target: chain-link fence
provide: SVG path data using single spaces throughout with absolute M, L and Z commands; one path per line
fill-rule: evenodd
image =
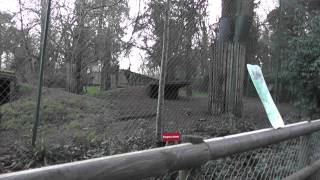
M 23 173 L 13 173 L 2 176 L 0 178 L 17 179 L 29 179 L 47 176 L 47 174 L 51 174 L 47 179 L 63 178 L 70 179 L 85 178 L 89 179 L 93 177 L 97 178 L 134 179 L 138 179 L 142 177 L 149 179 L 177 179 L 181 180 L 202 179 L 304 179 L 317 179 L 319 162 L 319 130 L 320 120 L 306 122 L 289 125 L 280 130 L 266 129 L 233 135 L 222 138 L 209 139 L 197 144 L 187 144 L 144 151 L 136 153 L 130 153 L 103 158 L 94 159 L 77 163 L 70 163 L 58 166 L 43 168 L 36 171 L 26 171 Z M 149 178 L 147 177 L 158 173 L 161 176 Z M 83 169 L 89 170 L 84 174 L 80 173 Z M 98 173 L 96 170 L 97 165 L 101 166 Z M 187 169 L 171 172 L 183 167 Z
M 313 1 L 308 2 L 296 1 L 292 3 L 285 1 L 243 1 L 224 0 L 220 3 L 208 1 L 185 1 L 171 0 L 168 16 L 168 38 L 167 59 L 160 53 L 164 44 L 163 31 L 165 1 L 139 1 L 139 12 L 131 23 L 122 20 L 126 15 L 126 3 L 122 1 L 77 1 L 73 6 L 67 2 L 53 1 L 51 27 L 44 67 L 44 86 L 42 94 L 38 140 L 40 148 L 34 153 L 34 149 L 29 146 L 36 108 L 36 83 L 38 68 L 37 50 L 39 46 L 40 35 L 34 24 L 43 21 L 44 15 L 39 16 L 39 9 L 43 4 L 33 0 L 29 0 L 19 5 L 21 18 L 30 13 L 34 13 L 35 22 L 21 21 L 21 25 L 32 29 L 30 34 L 23 33 L 8 21 L 0 16 L 7 27 L 3 29 L 2 40 L 6 37 L 13 42 L 0 56 L 0 78 L 0 141 L 4 148 L 0 150 L 0 172 L 25 169 L 44 165 L 115 154 L 155 147 L 159 83 L 161 59 L 166 60 L 167 65 L 164 86 L 164 103 L 161 113 L 161 131 L 197 135 L 205 138 L 222 136 L 269 127 L 269 123 L 264 109 L 245 68 L 245 64 L 258 64 L 262 68 L 268 87 L 276 102 L 286 124 L 302 120 L 303 115 L 316 120 L 319 107 L 318 82 L 319 57 L 318 46 L 318 4 Z M 310 145 L 306 138 L 299 138 L 265 148 L 209 162 L 201 168 L 191 171 L 191 175 L 201 179 L 279 179 L 295 172 L 308 164 L 305 153 L 316 155 L 314 148 L 308 148 L 317 141 L 311 134 Z M 135 49 L 143 52 L 142 63 L 136 57 L 128 63 L 141 68 L 125 67 L 121 56 Z M 133 34 L 128 42 L 123 42 L 124 26 L 134 26 Z M 66 157 L 54 157 L 57 149 L 62 153 L 68 150 Z M 21 162 L 16 154 L 28 154 Z M 10 32 L 21 37 L 19 42 Z M 30 165 L 28 159 L 34 159 Z M 135 44 L 132 39 L 138 39 Z
M 312 136 L 302 137 L 290 140 L 279 144 L 273 145 L 267 147 L 233 156 L 223 159 L 207 163 L 204 167 L 204 179 L 282 179 L 290 175 L 307 166 L 312 162 L 319 159 L 313 157 L 318 155 L 317 150 L 319 147 L 318 137 L 319 133 L 314 133 Z
M 14 72 L 10 71 L 0 71 L 1 80 L 0 83 L 0 88 L 1 86 L 0 93 L 1 91 L 0 96 L 1 96 L 0 103 L 1 105 L 7 103 L 14 100 L 16 93 L 16 78 Z
M 319 160 L 318 156 L 319 142 L 319 133 L 317 132 L 310 135 L 299 137 L 276 144 L 250 151 L 226 157 L 221 159 L 209 161 L 200 167 L 195 167 L 192 169 L 183 171 L 183 176 L 181 176 L 181 171 L 169 173 L 161 177 L 151 178 L 152 179 L 179 179 L 193 180 L 204 179 L 209 180 L 216 179 L 220 180 L 227 179 L 257 179 L 261 180 L 266 179 L 274 180 L 279 179 L 283 179 L 294 174 L 300 170 L 309 166 L 314 162 Z M 317 179 L 318 173 L 308 176 L 308 179 Z

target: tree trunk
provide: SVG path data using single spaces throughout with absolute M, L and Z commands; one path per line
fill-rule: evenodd
M 187 29 L 186 41 L 185 54 L 185 58 L 186 62 L 185 66 L 186 73 L 185 71 L 186 77 L 186 81 L 190 83 L 191 83 L 191 79 L 193 74 L 194 74 L 194 67 L 192 64 L 193 59 L 192 59 L 191 55 L 192 49 L 192 36 L 195 31 L 195 21 L 194 16 L 196 13 L 194 5 L 193 7 L 194 2 L 192 0 L 191 2 L 192 6 L 189 11 L 190 12 L 189 16 L 187 20 L 186 31 Z M 191 97 L 192 95 L 192 85 L 190 85 L 186 87 L 186 95 L 187 97 Z
M 173 58 L 168 62 L 167 63 L 168 65 L 167 66 L 166 79 L 165 77 L 166 81 L 166 82 L 175 81 L 176 79 L 176 69 L 177 63 L 174 62 L 180 61 L 175 58 Z M 168 51 L 170 52 L 169 49 Z
M 77 21 L 78 25 L 76 31 L 76 33 L 73 39 L 73 45 L 72 50 L 71 61 L 67 68 L 68 84 L 68 90 L 73 93 L 80 94 L 83 92 L 82 71 L 82 65 L 85 52 L 83 51 L 87 48 L 85 47 L 86 41 L 86 34 L 84 25 L 85 21 L 85 16 L 83 12 L 84 2 L 85 1 L 79 1 L 79 3 L 76 7 L 79 12 L 77 14 Z
M 69 64 L 68 62 L 66 66 L 67 82 L 67 88 L 69 92 L 76 93 L 76 86 L 75 84 L 76 80 L 74 72 L 75 70 L 75 66 L 73 62 L 69 62 Z
M 101 78 L 100 86 L 100 90 L 103 91 L 109 90 L 111 87 L 111 73 L 110 75 L 111 69 L 111 64 L 110 64 L 112 56 L 111 53 L 110 46 L 107 47 L 107 48 L 105 57 L 102 60 Z
M 246 51 L 246 42 L 248 37 L 249 29 L 253 12 L 253 0 L 247 1 L 241 1 L 223 0 L 222 17 L 218 41 L 215 46 L 214 51 L 214 61 L 211 62 L 211 70 L 209 86 L 209 110 L 212 114 L 231 113 L 237 116 L 242 116 L 243 107 L 242 102 L 245 67 Z
M 190 83 L 191 83 L 191 79 L 193 74 L 193 70 L 192 61 L 190 55 L 191 47 L 191 43 L 189 47 L 189 44 L 187 48 L 188 53 L 186 53 L 186 62 L 185 66 L 187 67 L 185 67 L 186 73 L 186 81 Z M 192 97 L 192 86 L 190 85 L 186 87 L 186 96 L 188 97 Z
M 67 63 L 67 81 L 68 85 L 67 87 L 69 92 L 73 93 L 80 94 L 83 92 L 82 76 L 81 74 L 82 72 L 82 65 L 81 67 L 82 60 L 80 59 L 71 59 L 73 60 L 69 63 Z
M 203 36 L 201 46 L 201 75 L 203 76 L 207 76 L 208 74 L 208 36 L 207 27 L 204 21 L 202 22 L 202 26 L 201 28 Z

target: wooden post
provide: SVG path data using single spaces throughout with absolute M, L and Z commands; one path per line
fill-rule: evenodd
M 164 101 L 165 82 L 167 66 L 168 55 L 169 35 L 169 16 L 170 0 L 167 0 L 167 4 L 166 15 L 164 22 L 163 37 L 162 58 L 161 56 L 161 71 L 159 83 L 158 96 L 157 108 L 156 117 L 156 139 L 157 143 L 161 143 L 162 123 L 162 116 Z
M 221 43 L 217 44 L 215 51 L 215 55 L 214 60 L 211 64 L 212 70 L 210 78 L 209 101 L 209 111 L 215 114 L 227 113 L 231 113 L 237 116 L 241 116 L 243 107 L 242 102 L 243 87 L 245 68 L 245 58 L 246 50 L 245 46 L 238 43 L 230 43 Z

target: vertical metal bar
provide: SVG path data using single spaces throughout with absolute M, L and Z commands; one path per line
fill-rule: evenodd
M 38 126 L 39 124 L 39 116 L 41 97 L 42 90 L 43 76 L 43 71 L 44 59 L 46 51 L 47 41 L 48 30 L 50 18 L 51 6 L 51 0 L 48 0 L 47 7 L 46 19 L 45 21 L 44 30 L 41 41 L 40 54 L 40 58 L 39 75 L 38 84 L 37 101 L 35 115 L 35 119 L 33 128 L 32 145 L 34 146 L 36 142 Z
M 168 54 L 169 36 L 169 16 L 170 4 L 170 0 L 167 0 L 167 4 L 166 15 L 164 24 L 163 39 L 162 57 L 161 60 L 161 71 L 159 83 L 158 96 L 157 106 L 156 121 L 156 139 L 157 143 L 160 143 L 161 139 L 162 127 L 162 119 L 164 100 L 165 82 L 167 67 Z

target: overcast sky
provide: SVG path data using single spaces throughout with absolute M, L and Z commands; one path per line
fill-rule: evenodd
M 144 52 L 140 50 L 136 49 L 133 49 L 130 54 L 129 58 L 121 58 L 120 61 L 120 68 L 124 68 L 124 69 L 128 68 L 129 64 L 131 64 L 131 70 L 138 72 L 139 70 L 140 65 L 142 64 L 142 60 L 145 56 Z M 208 11 L 209 15 L 208 19 L 210 24 L 217 22 L 220 16 L 221 12 L 221 0 L 208 0 L 209 2 L 209 6 Z M 258 10 L 257 11 L 258 14 L 261 19 L 265 19 L 268 13 L 269 12 L 273 9 L 274 9 L 277 4 L 278 0 L 261 0 L 261 4 Z M 0 11 L 15 12 L 19 11 L 18 10 L 18 0 L 0 0 Z M 132 18 L 134 18 L 137 14 L 139 10 L 139 0 L 129 0 L 130 12 L 131 19 Z M 129 39 L 131 35 L 132 29 L 131 27 L 128 27 L 127 32 L 127 36 L 123 39 Z M 141 12 L 144 5 L 145 0 L 141 0 L 141 7 L 140 5 Z

